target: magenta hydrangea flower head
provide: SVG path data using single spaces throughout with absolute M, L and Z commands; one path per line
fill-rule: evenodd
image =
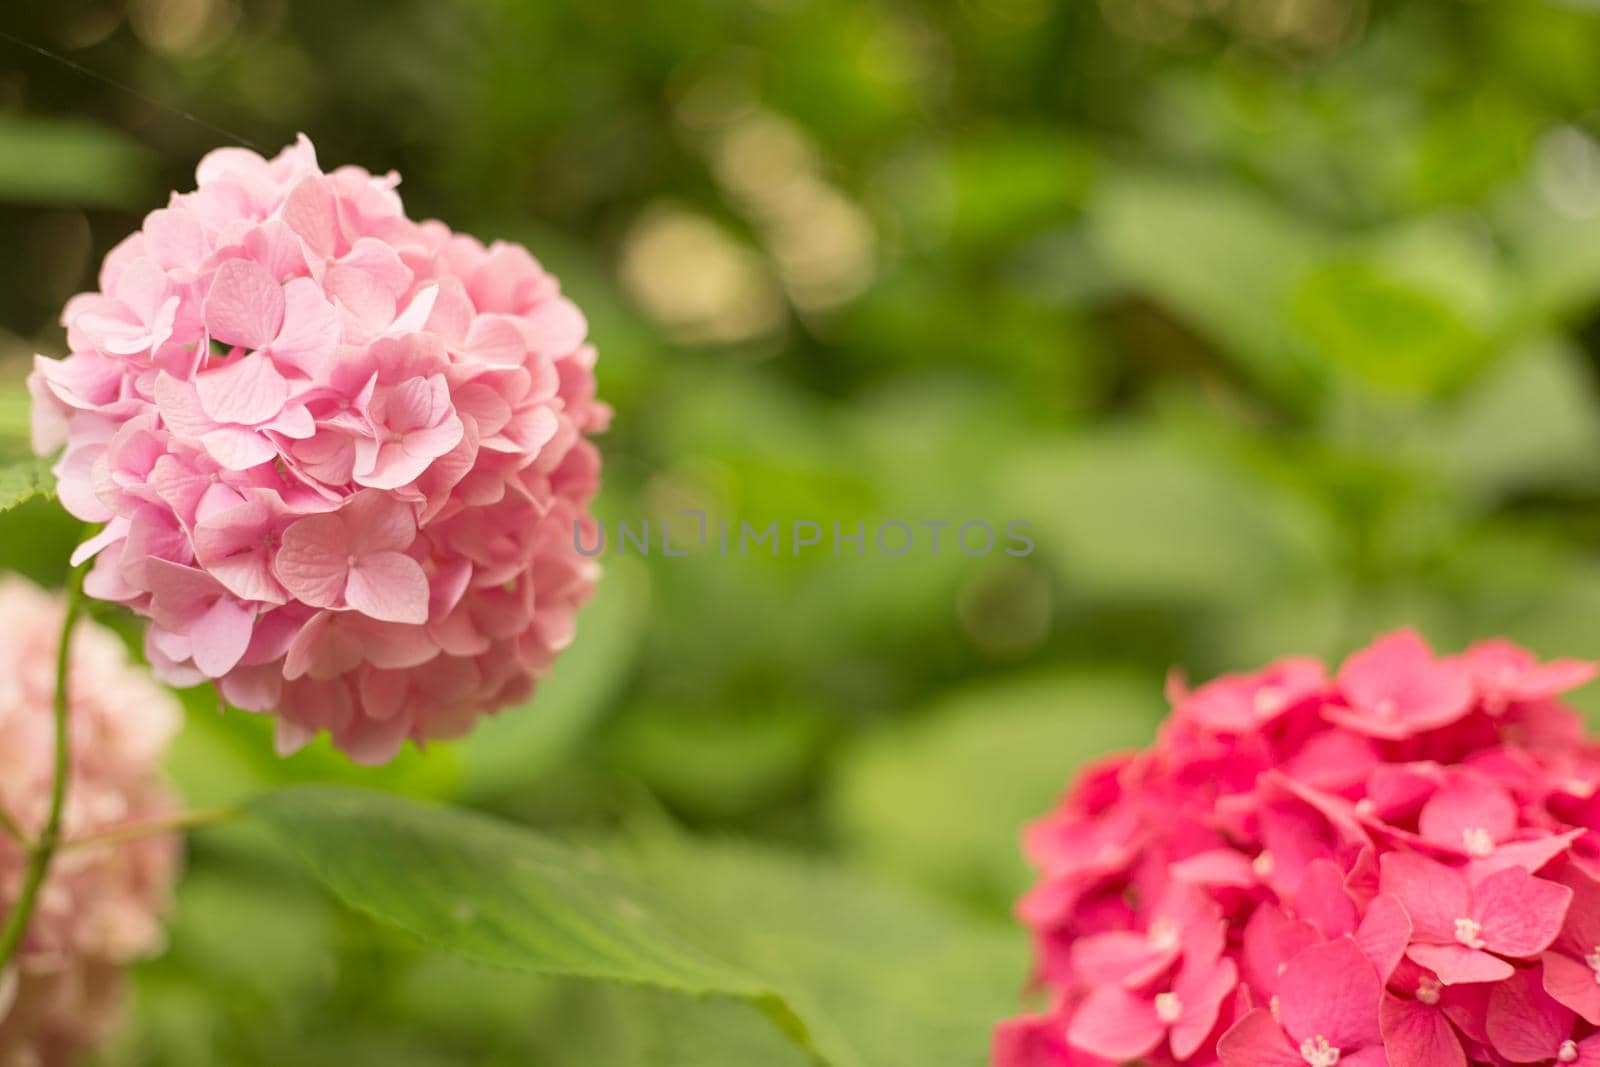
M 592 592 L 598 566 L 575 551 L 574 523 L 587 528 L 601 464 L 586 435 L 603 430 L 610 412 L 597 398 L 584 317 L 523 247 L 498 242 L 487 247 L 438 223 L 408 220 L 395 189 L 398 179 L 347 166 L 325 174 L 305 137 L 270 161 L 242 149 L 216 150 L 199 164 L 196 191 L 176 195 L 106 257 L 96 292 L 75 297 L 63 312 L 71 354 L 63 360 L 37 359 L 32 377 L 35 447 L 44 454 L 66 444 L 56 469 L 61 500 L 76 517 L 105 526 L 77 555 L 96 558 L 85 589 L 148 617 L 146 651 L 160 679 L 181 686 L 212 680 L 230 704 L 276 715 L 279 748 L 287 753 L 322 731 L 359 762 L 385 762 L 405 741 L 458 736 L 481 714 L 523 699 L 573 635 L 575 613 Z
M 162 917 L 169 905 L 179 859 L 178 839 L 169 834 L 66 849 L 57 855 L 18 954 L 0 976 L 0 1064 L 64 1065 L 97 1041 L 117 1022 L 124 966 L 163 947 Z M 168 816 L 177 806 L 158 775 L 158 763 L 181 722 L 173 697 L 131 664 L 118 637 L 92 623 L 78 623 L 68 667 L 73 758 L 61 832 L 68 841 Z M 16 577 L 0 578 L 0 805 L 25 834 L 35 834 L 46 820 L 53 777 L 55 658 L 63 609 L 62 602 Z M 27 858 L 21 844 L 0 832 L 0 916 L 15 904 Z
M 998 1027 L 993 1052 L 995 1067 L 1169 1067 L 1175 1063 L 1235 1067 L 1503 1067 L 1510 1064 L 1600 1064 L 1600 753 L 1561 694 L 1595 678 L 1594 665 L 1568 660 L 1543 664 L 1507 641 L 1484 642 L 1457 656 L 1438 657 L 1416 633 L 1386 635 L 1332 671 L 1309 658 L 1288 658 L 1255 673 L 1225 676 L 1191 691 L 1178 680 L 1169 687 L 1174 711 L 1150 750 L 1108 759 L 1085 770 L 1056 811 L 1029 829 L 1025 846 L 1042 877 L 1018 907 L 1037 948 L 1036 980 L 1048 1007 Z

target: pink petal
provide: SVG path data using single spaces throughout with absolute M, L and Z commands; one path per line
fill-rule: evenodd
M 428 461 L 448 453 L 463 439 L 464 431 L 462 421 L 453 415 L 448 415 L 438 425 L 407 434 L 402 447 L 407 455 Z
M 1581 1016 L 1591 1024 L 1600 1025 L 1600 975 L 1587 963 L 1556 952 L 1543 955 L 1543 980 L 1545 991 L 1556 1001 Z
M 502 315 L 487 314 L 477 316 L 472 322 L 463 346 L 465 356 L 481 363 L 509 366 L 520 365 L 528 355 L 528 344 L 516 320 Z
M 242 604 L 230 597 L 222 597 L 217 599 L 210 609 L 190 626 L 188 633 L 191 643 L 192 657 L 197 668 L 211 678 L 221 677 L 237 665 L 249 644 L 256 615 L 254 608 Z
M 1382 980 L 1387 981 L 1401 961 L 1413 932 L 1411 920 L 1396 896 L 1383 894 L 1374 898 L 1355 935 L 1355 940 Z
M 1175 962 L 1179 952 L 1176 936 L 1169 944 L 1158 944 L 1147 934 L 1130 931 L 1112 931 L 1079 939 L 1070 948 L 1070 960 L 1080 980 L 1087 984 L 1122 983 L 1131 988 L 1142 985 L 1154 979 Z
M 1502 843 L 1487 857 L 1471 861 L 1468 865 L 1469 878 L 1481 881 L 1489 875 L 1503 869 L 1514 867 L 1537 873 L 1557 857 L 1567 852 L 1573 843 L 1586 833 L 1582 828 L 1560 834 L 1547 834 L 1527 840 Z
M 1488 877 L 1474 888 L 1472 916 L 1482 924 L 1481 937 L 1491 951 L 1515 958 L 1531 958 L 1543 952 L 1554 941 L 1560 930 L 1573 895 L 1572 890 L 1564 885 L 1535 877 L 1518 868 L 1509 868 Z
M 393 443 L 381 444 L 371 439 L 357 437 L 354 447 L 354 464 L 352 468 L 352 480 L 357 484 L 371 489 L 392 490 L 410 483 L 426 470 L 429 461 L 425 458 L 408 455 L 402 447 Z
M 350 607 L 375 619 L 392 622 L 421 624 L 427 622 L 429 591 L 426 576 L 417 561 L 399 552 L 381 552 L 360 556 L 350 569 L 345 598 Z
M 260 353 L 254 353 L 229 361 L 218 369 L 205 371 L 196 376 L 194 384 L 202 411 L 215 422 L 251 426 L 265 422 L 282 411 L 289 394 L 288 384 L 267 355 Z
M 383 397 L 383 423 L 393 432 L 399 434 L 430 426 L 436 421 L 435 400 L 442 401 L 441 406 L 448 406 L 448 394 L 438 395 L 445 388 L 442 376 L 433 381 L 418 376 L 392 386 Z M 434 388 L 437 382 L 439 392 Z
M 307 250 L 307 261 L 315 274 L 325 258 L 335 254 L 338 235 L 337 213 L 331 183 L 320 175 L 303 179 L 290 192 L 283 205 L 282 219 L 305 245 Z
M 353 670 L 363 662 L 362 642 L 349 628 L 339 624 L 340 615 L 325 611 L 315 615 L 301 628 L 288 649 L 283 669 L 284 678 L 292 680 L 305 676 L 317 679 L 337 678 Z
M 1340 669 L 1337 683 L 1355 710 L 1353 716 L 1329 711 L 1329 717 L 1360 731 L 1384 737 L 1400 737 L 1446 725 L 1467 714 L 1474 692 L 1467 667 L 1459 663 L 1435 660 L 1429 647 L 1414 630 L 1401 630 L 1381 638 L 1371 646 L 1351 656 Z
M 274 357 L 310 376 L 322 375 L 340 340 L 340 326 L 336 309 L 325 298 L 320 287 L 309 278 L 294 278 L 284 286 L 286 304 L 281 330 L 269 346 Z
M 1355 903 L 1344 890 L 1345 873 L 1338 864 L 1328 859 L 1317 859 L 1310 864 L 1295 895 L 1294 908 L 1299 917 L 1315 925 L 1325 938 L 1337 938 L 1354 931 L 1359 917 Z
M 317 429 L 315 420 L 305 406 L 298 404 L 292 404 L 260 427 L 293 440 L 306 440 L 315 435 Z
M 223 343 L 253 349 L 263 347 L 275 337 L 283 320 L 285 304 L 284 290 L 264 267 L 247 259 L 230 259 L 221 264 L 214 275 L 203 306 L 203 321 L 210 335 Z
M 1139 1059 L 1154 1050 L 1165 1036 L 1165 1028 L 1158 1018 L 1151 1001 L 1116 986 L 1107 986 L 1092 990 L 1074 1014 L 1068 1030 L 1068 1042 L 1080 1050 L 1118 1062 Z
M 1537 969 L 1521 972 L 1491 989 L 1485 1026 L 1492 1045 L 1502 1057 L 1517 1063 L 1534 1063 L 1554 1059 L 1562 1042 L 1570 1036 L 1574 1021 L 1574 1014 L 1545 995 Z
M 234 471 L 245 471 L 269 462 L 279 454 L 271 441 L 254 429 L 229 426 L 209 431 L 200 437 L 200 442 L 208 454 L 221 466 Z
M 1217 1022 L 1223 1002 L 1237 985 L 1237 967 L 1231 959 L 1213 963 L 1186 964 L 1173 987 L 1182 1005 L 1182 1014 L 1171 1028 L 1170 1039 L 1172 1053 L 1178 1060 L 1187 1060 L 1196 1052 L 1210 1035 Z
M 1446 1016 L 1440 1009 L 1385 993 L 1380 1012 L 1381 1028 L 1391 1067 L 1465 1067 L 1466 1059 L 1460 1041 Z
M 354 719 L 346 730 L 340 732 L 336 739 L 339 746 L 356 764 L 370 767 L 383 765 L 395 757 L 410 733 L 411 719 L 409 715 L 395 714 L 388 717 L 361 716 Z
M 1265 999 L 1276 993 L 1284 965 L 1303 950 L 1324 940 L 1309 923 L 1289 918 L 1275 906 L 1265 904 L 1258 907 L 1246 925 L 1242 940 L 1241 963 L 1247 983 Z
M 1174 879 L 1202 886 L 1248 888 L 1255 885 L 1258 880 L 1250 859 L 1229 847 L 1199 853 L 1170 865 L 1169 872 Z
M 190 626 L 207 611 L 223 593 L 221 586 L 203 570 L 159 558 L 144 560 L 144 570 L 152 592 L 150 615 L 156 624 L 168 630 L 186 634 Z
M 437 657 L 441 651 L 439 645 L 431 639 L 426 628 L 416 625 L 382 622 L 366 619 L 361 622 L 361 632 L 366 661 L 379 669 L 401 670 L 417 667 Z
M 1267 1009 L 1256 1009 L 1238 1020 L 1218 1041 L 1218 1056 L 1223 1067 L 1305 1067 L 1305 1060 L 1291 1044 Z
M 535 307 L 525 318 L 530 347 L 534 352 L 554 357 L 567 356 L 581 345 L 587 332 L 587 324 L 581 311 L 569 300 L 558 296 Z
M 231 592 L 243 599 L 280 605 L 286 601 L 285 590 L 274 576 L 264 551 L 253 551 L 239 554 L 219 560 L 207 565 L 207 569 Z
M 285 284 L 286 298 L 294 283 L 293 277 L 307 268 L 299 237 L 281 221 L 268 220 L 246 234 L 243 244 L 249 258 L 262 265 L 272 277 L 279 280 L 293 279 Z
M 1422 808 L 1419 825 L 1422 835 L 1432 842 L 1457 850 L 1466 848 L 1470 837 L 1480 833 L 1487 834 L 1490 841 L 1496 843 L 1510 837 L 1517 825 L 1517 806 L 1506 791 L 1482 776 L 1469 771 L 1455 772 Z
M 1352 1050 L 1380 1043 L 1378 1016 L 1382 987 L 1375 970 L 1352 940 L 1344 938 L 1305 949 L 1287 965 L 1279 986 L 1279 1014 L 1286 1032 L 1300 1039 L 1322 1034 L 1335 1047 Z
M 169 429 L 185 437 L 196 437 L 216 427 L 214 422 L 205 415 L 201 407 L 194 385 L 190 382 L 176 378 L 163 371 L 158 374 L 153 391 L 160 417 Z
M 351 551 L 360 556 L 369 553 L 402 551 L 410 547 L 416 536 L 414 512 L 409 505 L 383 492 L 365 490 L 350 497 L 339 513 L 349 531 L 348 542 Z
M 1093 1067 L 1088 1061 L 1067 1046 L 1058 1021 L 1052 1016 L 1034 1016 L 1003 1021 L 995 1027 L 991 1047 L 991 1060 L 994 1067 Z
M 1410 919 L 1417 935 L 1440 941 L 1454 940 L 1456 919 L 1469 916 L 1470 899 L 1466 881 L 1461 873 L 1438 862 L 1413 853 L 1389 853 L 1380 858 L 1380 892 L 1397 897 Z
M 1515 969 L 1507 962 L 1486 952 L 1475 950 L 1459 944 L 1413 944 L 1407 951 L 1407 958 L 1433 971 L 1444 985 L 1468 984 L 1500 981 L 1515 973 Z
M 293 596 L 307 604 L 318 607 L 335 607 L 341 604 L 350 567 L 351 547 L 344 522 L 339 514 L 321 514 L 300 519 L 286 529 L 273 565 L 278 579 Z

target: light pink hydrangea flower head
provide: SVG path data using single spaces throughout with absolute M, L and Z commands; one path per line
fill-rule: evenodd
M 586 528 L 601 464 L 586 435 L 603 430 L 610 413 L 597 399 L 584 317 L 522 246 L 479 241 L 405 216 L 392 174 L 378 177 L 352 166 L 324 173 L 305 137 L 270 161 L 242 149 L 219 149 L 200 162 L 195 192 L 176 195 L 106 257 L 96 292 L 74 297 L 63 312 L 71 356 L 37 360 L 32 378 L 35 447 L 43 454 L 66 444 L 56 469 L 61 500 L 75 516 L 106 526 L 78 555 L 98 555 L 85 587 L 91 595 L 122 603 L 148 618 L 147 653 L 161 680 L 184 686 L 210 679 L 233 706 L 276 714 L 280 750 L 290 752 L 323 730 L 358 762 L 385 762 L 405 742 L 460 735 L 481 714 L 524 699 L 573 635 L 575 613 L 592 591 L 598 567 L 575 550 L 574 523 Z
M 169 904 L 179 856 L 178 841 L 170 835 L 156 835 L 114 845 L 87 845 L 58 852 L 18 956 L 0 977 L 0 1064 L 63 1065 L 100 1039 L 118 1020 L 124 966 L 163 947 L 162 916 Z M 177 807 L 157 775 L 158 762 L 179 725 L 179 710 L 172 696 L 131 665 L 119 639 L 87 621 L 75 631 L 70 667 L 73 760 L 62 833 L 69 840 L 168 815 Z M 59 601 L 18 578 L 0 578 L 0 805 L 31 835 L 46 819 L 52 779 L 54 663 L 63 607 Z M 8 912 L 19 890 L 27 856 L 12 838 L 0 833 L 0 916 Z
M 1043 876 L 1018 909 L 1033 932 L 1046 1011 L 1002 1023 L 993 1042 L 995 1067 L 1167 1067 L 1178 1063 L 1227 1067 L 1443 1067 L 1600 1063 L 1600 747 L 1585 739 L 1580 718 L 1559 697 L 1596 676 L 1594 665 L 1568 660 L 1544 664 L 1507 641 L 1483 642 L 1454 657 L 1437 657 L 1418 634 L 1405 630 L 1385 636 L 1335 669 L 1298 657 L 1190 689 L 1172 684 L 1173 714 L 1150 750 L 1106 760 L 1083 773 L 1057 811 L 1029 829 L 1025 846 Z

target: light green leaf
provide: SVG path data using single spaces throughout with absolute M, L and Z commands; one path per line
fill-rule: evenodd
M 1324 568 L 1330 550 L 1325 523 L 1300 500 L 1218 456 L 1214 440 L 1190 441 L 1180 435 L 1132 423 L 1034 448 L 1012 463 L 1005 476 L 1009 513 L 1032 520 L 1040 550 L 1049 555 L 1075 589 L 1111 601 L 1217 604 L 1255 602 L 1262 594 Z
M 1551 338 L 1524 346 L 1500 362 L 1451 406 L 1417 425 L 1415 437 L 1418 454 L 1449 478 L 1483 496 L 1553 487 L 1589 489 L 1600 479 L 1600 413 L 1581 351 L 1569 343 Z
M 1387 391 L 1432 394 L 1459 384 L 1491 355 L 1486 337 L 1474 330 L 1446 299 L 1361 259 L 1327 263 L 1307 275 L 1294 294 L 1292 308 L 1295 323 L 1326 361 L 1343 368 L 1368 385 Z
M 152 156 L 146 149 L 117 132 L 87 122 L 19 116 L 0 116 L 0 200 L 94 206 L 130 206 L 145 198 L 151 184 Z
M 1329 238 L 1260 195 L 1214 183 L 1124 173 L 1106 182 L 1089 212 L 1095 246 L 1124 281 L 1209 338 L 1258 380 L 1289 397 L 1306 393 L 1319 379 L 1314 357 L 1289 327 L 1287 313 L 1292 286 L 1329 246 Z
M 872 863 L 905 877 L 987 905 L 1003 915 L 1032 878 L 1020 856 L 1019 829 L 1048 811 L 1084 763 L 1110 752 L 1147 744 L 1164 709 L 1159 678 L 1139 679 L 1100 671 L 1096 674 L 1039 676 L 984 685 L 953 696 L 911 724 L 862 741 L 845 759 L 830 796 L 831 810 L 847 841 Z
M 55 480 L 50 471 L 52 463 L 49 459 L 32 457 L 0 468 L 0 515 L 35 498 L 53 499 L 55 495 Z
M 325 884 L 349 906 L 409 932 L 426 943 L 479 962 L 545 974 L 612 980 L 699 996 L 718 995 L 743 1000 L 758 1008 L 796 1041 L 807 1043 L 805 1027 L 781 995 L 749 972 L 700 948 L 670 906 L 595 851 L 572 848 L 506 822 L 467 812 L 350 788 L 302 786 L 267 794 L 251 808 L 292 847 Z
M 30 435 L 31 398 L 26 388 L 19 382 L 14 385 L 0 385 L 0 439 L 10 439 L 16 441 L 21 450 L 28 451 L 27 443 Z

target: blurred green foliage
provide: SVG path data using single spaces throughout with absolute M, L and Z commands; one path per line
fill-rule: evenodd
M 526 241 L 589 313 L 604 394 L 616 407 L 601 515 L 659 521 L 692 507 L 732 521 L 1031 520 L 1038 551 L 1025 559 L 919 551 L 907 557 L 618 558 L 546 692 L 468 739 L 365 773 L 322 746 L 279 762 L 265 724 L 196 692 L 171 771 L 197 805 L 233 801 L 288 782 L 335 781 L 478 805 L 576 843 L 647 831 L 679 842 L 649 878 L 707 908 L 742 962 L 792 984 L 862 1065 L 899 1063 L 864 1011 L 869 988 L 890 1021 L 938 1011 L 911 979 L 880 974 L 885 961 L 828 957 L 826 938 L 854 939 L 891 956 L 933 929 L 974 948 L 964 991 L 1000 1013 L 1022 990 L 1024 944 L 1004 913 L 1027 880 L 1015 834 L 1089 756 L 1149 737 L 1169 665 L 1201 677 L 1294 650 L 1337 657 L 1381 627 L 1413 622 L 1446 648 L 1501 631 L 1554 656 L 1600 653 L 1600 10 L 1581 0 L 970 0 L 944 5 L 816 0 L 658 4 L 443 0 L 308 4 L 230 0 L 73 0 L 10 8 L 0 28 L 116 85 L 0 37 L 0 455 L 24 452 L 26 359 L 61 352 L 60 304 L 92 281 L 99 257 L 229 135 L 273 151 L 304 129 L 325 161 L 401 171 L 408 207 L 474 233 Z M 266 836 L 234 826 L 197 835 L 167 957 L 141 968 L 133 1022 L 108 1064 L 784 1064 L 801 1061 L 763 1018 L 737 1003 L 492 971 L 451 960 L 331 903 Z M 56 581 L 75 525 L 38 500 L 0 518 L 0 563 Z M 927 1051 L 919 1066 L 981 1062 L 976 1022 Z M 906 929 L 878 929 L 893 894 L 926 894 Z M 801 859 L 722 843 L 756 837 Z

